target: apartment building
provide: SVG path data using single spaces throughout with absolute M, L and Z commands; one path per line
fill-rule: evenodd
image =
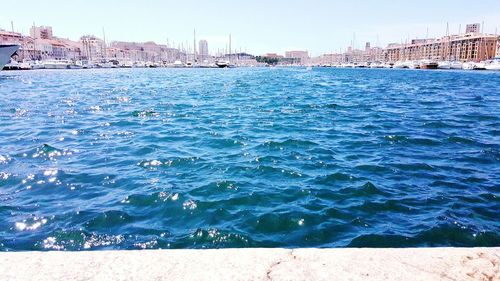
M 309 56 L 308 51 L 289 51 L 285 52 L 285 58 L 290 59 L 292 59 L 300 64 L 305 64 L 309 60 Z
M 410 60 L 448 60 L 471 61 L 480 61 L 493 58 L 495 55 L 499 39 L 497 35 L 493 35 L 474 33 L 469 33 L 462 35 L 447 36 L 437 39 L 414 40 L 409 44 L 395 44 L 389 45 L 386 49 L 386 60 L 390 62 Z

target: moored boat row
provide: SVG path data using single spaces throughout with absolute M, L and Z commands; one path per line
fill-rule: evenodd
M 348 63 L 328 65 L 321 65 L 325 67 L 344 68 L 383 68 L 406 69 L 429 69 L 452 70 L 483 70 L 500 71 L 500 57 L 497 57 L 491 60 L 479 62 L 471 62 L 449 61 L 434 61 L 430 60 L 414 61 L 399 61 L 392 63 L 388 63 L 378 62 L 358 64 L 356 63 Z
M 233 67 L 233 65 L 228 62 L 222 61 L 210 64 L 208 63 L 197 63 L 176 61 L 173 63 L 146 62 L 140 61 L 135 62 L 131 61 L 126 61 L 106 60 L 90 62 L 91 61 L 54 60 L 56 59 L 37 61 L 27 60 L 20 62 L 18 62 L 12 59 L 9 63 L 10 55 L 7 59 L 8 63 L 2 64 L 3 70 L 24 70 L 47 69 L 100 69 L 123 68 L 156 68 L 160 67 L 179 68 L 220 68 Z

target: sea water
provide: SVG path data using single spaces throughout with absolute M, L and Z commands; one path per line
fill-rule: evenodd
M 361 247 L 500 246 L 500 73 L 481 72 L 367 69 L 240 68 L 236 69 L 121 69 L 0 72 L 0 251 L 266 247 Z

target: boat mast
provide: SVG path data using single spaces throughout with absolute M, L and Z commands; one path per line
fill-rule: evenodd
M 102 28 L 103 34 L 104 45 L 103 54 L 103 59 L 106 59 L 107 58 L 106 41 L 106 37 L 104 27 Z
M 448 61 L 451 61 L 450 48 L 450 25 L 447 21 L 446 26 L 446 49 L 445 47 L 446 56 L 448 57 Z
M 194 36 L 193 45 L 194 49 L 192 50 L 194 50 L 193 54 L 194 58 L 193 61 L 196 62 L 197 62 L 197 58 L 196 45 L 196 31 L 194 28 Z
M 35 30 L 35 22 L 33 22 L 33 32 L 34 30 L 33 34 L 34 32 L 33 36 L 34 35 L 32 39 L 33 39 L 33 55 L 32 59 L 35 60 L 36 58 L 36 45 Z

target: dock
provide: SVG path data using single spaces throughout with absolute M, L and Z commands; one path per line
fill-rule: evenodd
M 462 281 L 473 280 L 482 280 L 489 281 L 500 280 L 500 248 L 430 248 L 428 249 L 237 249 L 215 250 L 160 250 L 124 251 L 62 252 L 8 252 L 0 253 L 0 280 L 185 280 L 407 280 L 458 280 Z

